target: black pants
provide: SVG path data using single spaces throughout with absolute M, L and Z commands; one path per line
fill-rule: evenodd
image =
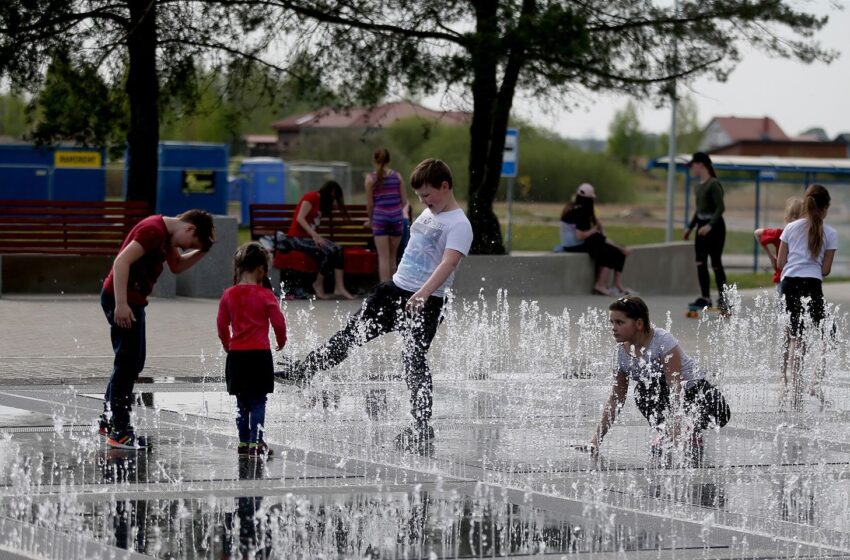
M 146 354 L 145 323 L 145 306 L 129 305 L 136 319 L 128 329 L 117 327 L 114 321 L 115 300 L 114 295 L 102 290 L 101 297 L 101 305 L 110 327 L 110 336 L 115 357 L 112 374 L 105 393 L 104 408 L 111 410 L 111 424 L 116 432 L 125 431 L 129 426 L 129 419 L 132 406 L 132 395 L 135 382 L 144 366 Z
M 285 246 L 290 250 L 297 250 L 308 254 L 316 259 L 319 272 L 324 276 L 333 275 L 335 269 L 343 269 L 343 250 L 339 245 L 327 240 L 324 245 L 320 246 L 311 238 L 299 237 L 286 237 Z
M 613 269 L 617 272 L 622 272 L 626 256 L 619 248 L 614 246 L 607 242 L 607 238 L 603 234 L 596 233 L 585 239 L 583 246 L 588 254 L 593 259 L 597 266 Z
M 442 297 L 431 296 L 417 315 L 405 313 L 405 305 L 413 293 L 400 289 L 391 281 L 378 285 L 368 296 L 357 313 L 351 318 L 345 327 L 330 338 L 326 343 L 309 354 L 302 362 L 308 375 L 320 370 L 330 369 L 345 360 L 352 349 L 388 332 L 397 331 L 402 335 L 403 343 L 402 352 L 405 380 L 410 391 L 411 415 L 420 426 L 429 424 L 432 408 L 432 378 L 427 364 L 426 355 L 441 320 L 441 313 L 444 302 Z
M 694 427 L 696 431 L 701 431 L 710 426 L 723 427 L 729 421 L 731 414 L 729 407 L 719 390 L 707 381 L 701 379 L 684 391 L 683 405 L 685 414 L 694 420 Z M 664 423 L 670 408 L 669 388 L 664 376 L 659 376 L 646 381 L 640 381 L 636 384 L 634 394 L 636 404 L 642 414 L 648 421 L 651 426 L 656 427 Z
M 697 220 L 696 226 L 695 251 L 701 294 L 703 298 L 710 299 L 710 278 L 708 270 L 708 259 L 711 258 L 711 265 L 714 270 L 719 302 L 723 302 L 723 288 L 726 283 L 726 277 L 722 262 L 722 257 L 726 236 L 726 229 L 724 220 L 720 219 L 717 223 L 713 225 L 710 232 L 706 235 L 698 235 L 698 228 L 708 224 L 707 220 Z
M 791 327 L 793 335 L 797 336 L 802 332 L 804 307 L 803 298 L 810 298 L 807 309 L 813 325 L 819 325 L 825 316 L 825 306 L 822 288 L 822 281 L 816 278 L 796 277 L 785 277 L 781 283 L 781 292 L 784 298 L 786 307 L 790 315 Z

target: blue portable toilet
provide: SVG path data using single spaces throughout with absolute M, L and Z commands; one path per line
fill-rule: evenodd
M 173 216 L 193 208 L 202 209 L 214 214 L 227 215 L 228 189 L 228 147 L 222 144 L 165 141 L 159 143 L 159 163 L 157 187 L 157 204 L 156 213 Z
M 62 146 L 37 146 L 25 144 L 0 145 L 0 199 L 12 199 L 84 201 L 102 201 L 105 197 L 106 186 L 105 163 L 105 150 L 101 148 L 85 148 Z
M 250 221 L 249 207 L 253 203 L 285 203 L 285 164 L 281 159 L 269 157 L 244 158 L 240 167 L 240 174 L 244 179 L 242 183 L 241 210 L 241 223 L 247 225 Z

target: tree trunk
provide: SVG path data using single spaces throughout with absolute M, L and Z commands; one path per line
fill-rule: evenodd
M 492 163 L 491 148 L 493 116 L 497 95 L 497 58 L 499 34 L 497 24 L 497 3 L 485 1 L 476 3 L 476 43 L 471 50 L 473 73 L 472 93 L 473 97 L 473 114 L 470 129 L 469 187 L 468 214 L 474 233 L 474 238 L 470 253 L 479 254 L 505 254 L 499 222 L 493 211 L 493 202 L 495 194 L 488 183 L 489 170 L 488 166 Z
M 130 16 L 130 21 L 127 45 L 129 60 L 126 87 L 130 108 L 130 120 L 127 140 L 128 144 L 127 199 L 148 201 L 150 213 L 156 212 L 157 192 L 159 127 L 158 100 L 159 95 L 156 62 L 157 31 L 156 26 L 156 0 L 143 1 L 137 0 L 127 0 Z

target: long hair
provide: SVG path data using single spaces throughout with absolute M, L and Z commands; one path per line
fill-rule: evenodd
M 335 201 L 348 222 L 349 218 L 344 202 L 344 197 L 342 188 L 336 181 L 330 180 L 324 183 L 319 189 L 320 203 L 320 210 L 323 217 L 331 218 L 334 203 Z
M 378 167 L 376 171 L 376 179 L 374 187 L 375 189 L 379 188 L 382 184 L 385 176 L 387 163 L 388 165 L 390 161 L 390 155 L 387 149 L 383 148 L 378 148 L 373 154 L 373 161 Z
M 249 242 L 240 246 L 234 254 L 234 284 L 238 283 L 242 273 L 255 271 L 262 268 L 264 277 L 268 277 L 269 261 L 269 253 L 257 242 Z
M 817 259 L 823 246 L 824 240 L 823 222 L 825 210 L 829 207 L 831 199 L 829 193 L 825 187 L 819 184 L 812 184 L 806 190 L 803 203 L 803 212 L 808 221 L 808 247 L 812 258 Z
M 581 213 L 586 214 L 591 224 L 595 225 L 598 223 L 595 215 L 594 206 L 594 198 L 586 197 L 577 194 L 572 201 L 567 203 L 563 209 L 561 215 L 561 220 L 564 220 L 568 213 L 575 208 L 578 208 Z

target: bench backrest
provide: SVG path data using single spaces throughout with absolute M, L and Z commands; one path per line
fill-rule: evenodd
M 0 254 L 21 253 L 95 255 L 112 255 L 117 254 L 124 239 L 131 229 L 142 219 L 149 215 L 147 203 L 142 201 L 93 202 L 41 200 L 0 200 Z
M 372 230 L 363 226 L 364 222 L 368 217 L 365 205 L 345 205 L 350 220 L 346 221 L 345 216 L 335 208 L 330 219 L 323 218 L 317 231 L 322 236 L 342 246 L 368 246 L 372 239 Z M 290 225 L 295 218 L 295 204 L 250 204 L 250 219 L 251 237 L 255 240 L 265 235 L 273 235 L 278 231 L 288 232 Z

